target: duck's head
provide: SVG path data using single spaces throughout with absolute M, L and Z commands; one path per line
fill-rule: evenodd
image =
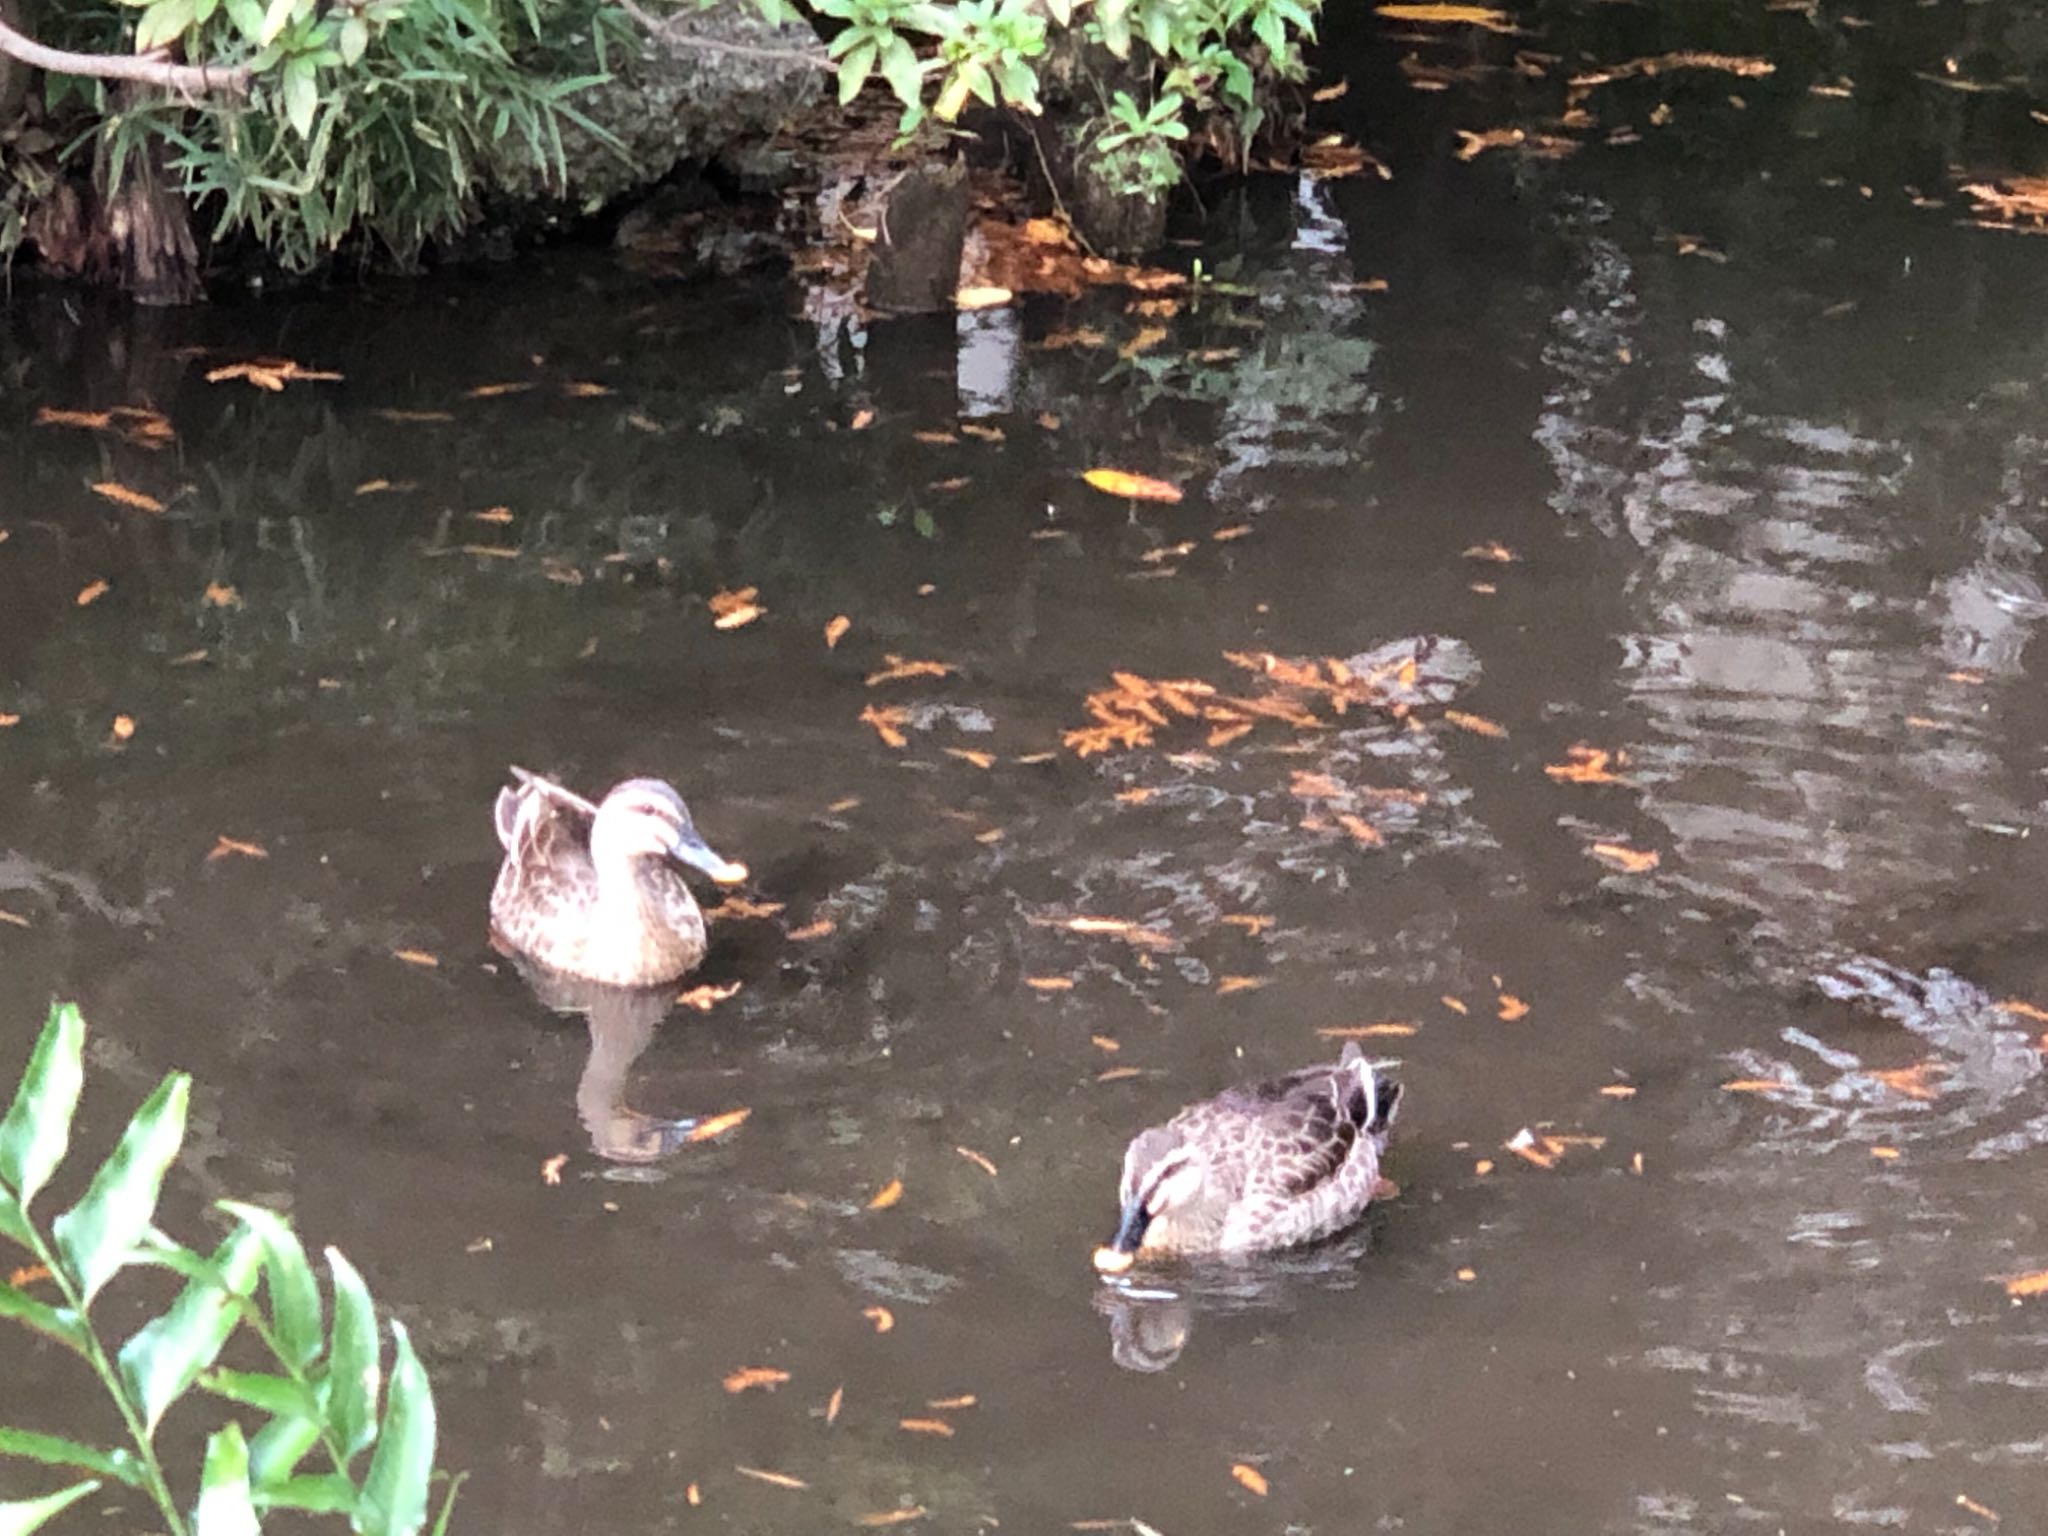
M 1205 1149 L 1174 1125 L 1149 1128 L 1132 1141 L 1126 1152 L 1120 1186 L 1120 1220 L 1111 1242 L 1096 1254 L 1097 1267 L 1110 1274 L 1128 1267 L 1134 1256 L 1147 1246 L 1148 1236 L 1156 1238 L 1155 1222 L 1169 1227 L 1188 1224 L 1197 1211 L 1208 1180 L 1209 1166 Z M 1149 1246 L 1171 1247 L 1156 1241 Z
M 669 783 L 654 779 L 633 779 L 615 786 L 598 808 L 591 830 L 591 858 L 601 869 L 645 858 L 669 859 L 696 869 L 723 885 L 746 880 L 748 868 L 719 856 L 701 837 L 680 794 Z

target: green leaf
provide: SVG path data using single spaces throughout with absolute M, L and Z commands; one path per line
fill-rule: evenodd
M 224 0 L 226 13 L 238 32 L 249 42 L 259 45 L 265 23 L 265 15 L 262 5 L 256 0 Z
M 280 35 L 291 18 L 294 0 L 270 0 L 263 12 L 257 32 L 251 39 L 260 47 L 267 47 Z
M 209 1275 L 190 1280 L 171 1308 L 136 1332 L 119 1351 L 120 1370 L 143 1413 L 146 1428 L 153 1431 L 165 1411 L 192 1386 L 202 1372 L 212 1364 L 240 1319 L 239 1299 L 252 1294 L 261 1270 L 261 1243 L 246 1226 L 231 1233 L 216 1252 Z
M 261 1497 L 265 1489 L 283 1486 L 290 1480 L 298 1464 L 320 1439 L 320 1424 L 294 1416 L 275 1418 L 256 1434 L 250 1445 L 251 1479 Z
M 899 35 L 892 35 L 879 54 L 879 68 L 899 102 L 908 107 L 922 100 L 923 67 L 911 45 Z
M 194 1536 L 260 1536 L 260 1527 L 250 1494 L 247 1447 L 239 1424 L 231 1422 L 213 1433 L 207 1443 L 201 1486 L 193 1520 Z
M 283 73 L 282 97 L 287 119 L 302 139 L 310 136 L 319 98 L 316 69 L 311 60 L 303 56 L 295 56 L 286 62 Z
M 85 1030 L 81 1013 L 73 1003 L 55 1004 L 31 1054 L 12 1105 L 0 1127 L 0 1183 L 15 1195 L 24 1213 L 68 1150 L 70 1126 L 83 1084 L 82 1050 Z
M 433 1468 L 436 1435 L 435 1414 L 429 1383 L 402 1323 L 390 1323 L 396 1346 L 386 1407 L 370 1467 L 362 1485 L 355 1524 L 360 1536 L 413 1536 L 424 1523 Z
M 201 25 L 209 21 L 220 5 L 220 0 L 197 0 L 194 12 L 194 26 Z
M 98 1480 L 87 1480 L 40 1499 L 0 1502 L 0 1536 L 27 1536 L 75 1502 L 100 1487 Z
M 380 1383 L 378 1331 L 373 1301 L 359 1274 L 339 1250 L 329 1246 L 324 1252 L 332 1278 L 334 1297 L 334 1321 L 327 1376 L 329 1424 L 345 1456 L 352 1457 L 373 1440 Z
M 140 1489 L 146 1485 L 143 1469 L 132 1453 L 124 1450 L 106 1451 L 61 1437 L 0 1426 L 0 1453 L 49 1465 L 72 1467 L 109 1476 L 131 1487 Z
M 871 40 L 862 40 L 848 52 L 841 61 L 838 76 L 839 99 L 842 106 L 848 104 L 857 96 L 873 69 L 877 58 L 877 45 Z
M 283 1218 L 265 1208 L 227 1200 L 219 1206 L 249 1227 L 260 1241 L 273 1330 L 287 1365 L 303 1369 L 318 1357 L 323 1343 L 322 1305 L 318 1284 L 296 1235 Z
M 318 1405 L 300 1383 L 288 1377 L 267 1373 L 242 1372 L 220 1369 L 204 1373 L 197 1383 L 205 1390 L 215 1395 L 259 1409 L 280 1419 L 298 1418 L 317 1425 Z
M 368 24 L 358 15 L 349 17 L 341 26 L 338 38 L 338 49 L 341 61 L 346 66 L 352 66 L 364 55 L 369 38 Z
M 25 1213 L 16 1198 L 4 1189 L 0 1189 L 0 1236 L 5 1236 L 25 1248 L 33 1249 L 35 1245 L 34 1233 Z
M 256 1503 L 265 1508 L 282 1508 L 318 1513 L 351 1513 L 356 1506 L 356 1490 L 346 1477 L 336 1473 L 298 1477 L 274 1486 L 257 1486 L 253 1496 Z
M 165 1173 L 182 1143 L 190 1088 L 189 1076 L 175 1072 L 167 1076 L 132 1119 L 114 1153 L 99 1170 L 81 1201 L 56 1219 L 53 1230 L 57 1251 L 80 1295 L 82 1304 L 88 1306 L 103 1284 L 127 1262 L 131 1250 L 149 1226 Z
M 33 1297 L 11 1284 L 0 1282 L 0 1316 L 16 1320 L 81 1354 L 86 1354 L 86 1331 L 78 1314 L 69 1309 L 52 1306 Z
M 148 53 L 181 37 L 193 23 L 195 11 L 194 0 L 155 0 L 144 13 L 136 27 L 135 52 Z
M 956 119 L 968 100 L 973 84 L 967 72 L 968 65 L 956 69 L 932 107 L 932 115 L 943 121 L 949 122 Z

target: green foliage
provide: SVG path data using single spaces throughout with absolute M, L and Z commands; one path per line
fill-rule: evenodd
M 209 1257 L 178 1244 L 153 1226 L 163 1178 L 182 1143 L 190 1079 L 171 1073 L 142 1106 L 80 1200 L 43 1230 L 30 1206 L 69 1151 L 71 1121 L 83 1087 L 84 1024 L 76 1007 L 53 1007 L 0 1130 L 0 1231 L 46 1268 L 62 1304 L 38 1300 L 22 1284 L 0 1283 L 0 1312 L 56 1341 L 88 1363 L 121 1418 L 129 1444 L 112 1450 L 26 1429 L 0 1428 L 0 1455 L 96 1474 L 44 1498 L 0 1503 L 0 1536 L 30 1532 L 107 1480 L 146 1494 L 171 1536 L 255 1536 L 265 1511 L 280 1509 L 346 1515 L 359 1536 L 412 1536 L 426 1524 L 437 1427 L 430 1387 L 405 1330 L 394 1319 L 390 1385 L 383 1391 L 377 1315 L 360 1275 L 335 1249 L 324 1254 L 334 1299 L 330 1331 L 318 1279 L 290 1225 L 269 1210 L 229 1201 L 220 1207 L 237 1224 Z M 210 1434 L 190 1515 L 179 1508 L 153 1444 L 163 1414 L 196 1388 L 263 1421 L 252 1439 L 234 1419 Z M 95 1296 L 122 1270 L 140 1265 L 166 1268 L 187 1282 L 169 1308 L 134 1332 L 111 1360 L 88 1314 Z M 253 1335 L 274 1369 L 244 1372 L 216 1365 L 226 1343 L 240 1329 Z M 326 1469 L 300 1471 L 317 1449 Z M 210 13 L 209 0 L 193 0 L 195 16 Z M 445 1502 L 436 1529 L 445 1529 L 451 1505 Z

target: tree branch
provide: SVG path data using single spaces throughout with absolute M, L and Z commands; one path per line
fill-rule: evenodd
M 253 73 L 247 66 L 217 67 L 177 64 L 157 55 L 133 56 L 82 53 L 52 48 L 33 41 L 0 19 L 0 52 L 35 68 L 79 76 L 132 81 L 158 85 L 187 95 L 214 92 L 237 96 L 247 91 Z
M 687 19 L 680 15 L 662 19 L 654 17 L 631 0 L 618 0 L 620 7 L 661 45 L 676 51 L 693 49 L 763 60 L 802 63 L 828 73 L 837 73 L 839 65 L 821 50 L 785 49 L 728 41 L 680 30 L 680 24 Z

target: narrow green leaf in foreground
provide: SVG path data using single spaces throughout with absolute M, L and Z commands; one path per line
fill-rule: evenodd
M 0 1281 L 0 1318 L 12 1318 L 83 1355 L 86 1351 L 86 1333 L 79 1316 L 68 1308 L 55 1307 L 29 1295 L 12 1285 Z
M 86 1305 L 127 1261 L 131 1250 L 149 1227 L 165 1173 L 182 1142 L 191 1080 L 183 1073 L 169 1074 L 132 1119 L 117 1148 L 95 1177 L 83 1198 L 52 1225 L 58 1253 Z
M 40 1499 L 0 1502 L 0 1536 L 27 1536 L 72 1504 L 101 1486 L 97 1480 L 87 1480 Z
M 283 1218 L 264 1208 L 228 1200 L 220 1207 L 243 1222 L 260 1240 L 271 1314 L 271 1325 L 286 1364 L 304 1370 L 319 1356 L 323 1341 L 322 1306 L 318 1283 L 297 1237 Z
M 380 1379 L 378 1330 L 373 1303 L 360 1274 L 336 1248 L 324 1250 L 333 1281 L 335 1310 L 328 1370 L 328 1420 L 344 1455 L 352 1457 L 374 1439 Z
M 66 1154 L 72 1117 L 82 1090 L 84 1022 L 75 1004 L 55 1004 L 29 1059 L 12 1105 L 0 1127 L 0 1183 L 15 1195 L 24 1212 Z
M 152 1433 L 166 1411 L 214 1361 L 240 1319 L 238 1299 L 252 1294 L 261 1270 L 261 1242 L 248 1227 L 232 1231 L 216 1251 L 207 1275 L 191 1280 L 166 1312 L 139 1329 L 119 1350 L 119 1365 L 124 1379 L 142 1411 L 145 1428 Z
M 208 1440 L 198 1501 L 194 1513 L 194 1536 L 260 1536 L 260 1526 L 251 1498 L 248 1476 L 247 1446 L 239 1425 L 231 1422 L 215 1432 Z
M 106 1451 L 61 1437 L 0 1426 L 0 1453 L 49 1465 L 64 1466 L 103 1474 L 135 1488 L 145 1487 L 145 1481 L 141 1467 L 133 1455 L 125 1450 Z
M 363 1482 L 356 1518 L 356 1529 L 363 1536 L 414 1536 L 424 1523 L 433 1468 L 436 1435 L 435 1412 L 428 1380 L 402 1324 L 392 1321 L 391 1328 L 396 1344 L 386 1407 L 369 1471 Z

